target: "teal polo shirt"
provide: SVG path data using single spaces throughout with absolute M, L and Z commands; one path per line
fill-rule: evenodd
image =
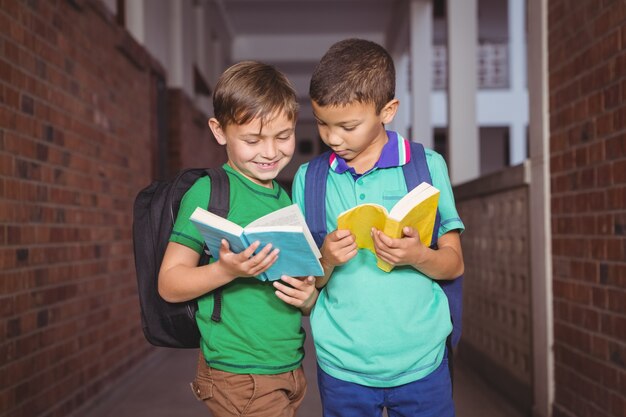
M 325 372 L 338 379 L 374 387 L 393 387 L 418 380 L 430 374 L 440 365 L 444 355 L 446 339 L 452 329 L 447 298 L 439 285 L 427 276 L 409 266 L 400 266 L 387 273 L 376 267 L 376 258 L 369 250 L 361 249 L 355 257 L 345 264 L 335 268 L 330 280 L 321 292 L 311 316 L 311 323 L 318 363 Z M 411 158 L 409 142 L 394 132 L 388 132 L 388 140 L 375 167 L 360 176 L 342 159 L 335 154 L 330 155 L 326 197 L 327 225 L 328 233 L 336 229 L 338 214 L 361 203 L 378 203 L 389 209 L 408 192 L 401 167 Z M 426 150 L 426 159 L 434 186 L 440 190 L 439 209 L 441 216 L 440 236 L 452 230 L 463 231 L 464 226 L 458 215 L 445 162 L 441 155 L 431 150 Z M 293 199 L 304 212 L 304 181 L 308 164 L 303 164 L 294 177 Z

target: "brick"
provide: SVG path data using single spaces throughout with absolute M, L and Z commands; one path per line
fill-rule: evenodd
M 625 183 L 626 181 L 626 158 L 625 160 L 617 161 L 613 164 L 613 178 L 616 184 L 619 183 Z

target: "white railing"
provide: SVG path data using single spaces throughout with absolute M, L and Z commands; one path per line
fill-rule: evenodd
M 509 88 L 509 67 L 508 44 L 502 43 L 485 42 L 478 45 L 477 58 L 477 80 L 479 89 L 505 89 Z M 433 90 L 441 90 L 447 88 L 447 45 L 433 45 Z

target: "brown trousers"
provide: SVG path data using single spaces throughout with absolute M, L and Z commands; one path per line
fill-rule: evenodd
M 200 353 L 196 378 L 191 384 L 192 391 L 198 400 L 203 401 L 215 417 L 294 417 L 298 408 L 304 397 L 306 389 L 306 382 L 302 366 L 293 371 L 273 375 L 237 374 L 218 370 L 207 365 L 202 353 Z

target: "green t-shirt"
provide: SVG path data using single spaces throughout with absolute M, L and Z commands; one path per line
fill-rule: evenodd
M 223 287 L 222 320 L 218 323 L 210 320 L 213 309 L 213 297 L 210 293 L 199 299 L 196 318 L 201 334 L 201 348 L 207 362 L 211 367 L 233 373 L 275 374 L 297 369 L 304 356 L 303 344 L 305 335 L 301 327 L 301 310 L 285 303 L 276 296 L 271 282 L 263 282 L 253 278 L 237 278 Z M 260 217 L 292 203 L 285 191 L 275 182 L 273 189 L 266 188 L 251 181 L 227 165 L 223 165 L 230 180 L 230 208 L 228 219 L 243 227 Z M 196 207 L 207 207 L 211 189 L 209 177 L 202 177 L 187 192 L 182 200 L 179 212 L 170 240 L 186 246 L 200 253 L 203 249 L 203 240 L 195 226 L 188 219 Z

